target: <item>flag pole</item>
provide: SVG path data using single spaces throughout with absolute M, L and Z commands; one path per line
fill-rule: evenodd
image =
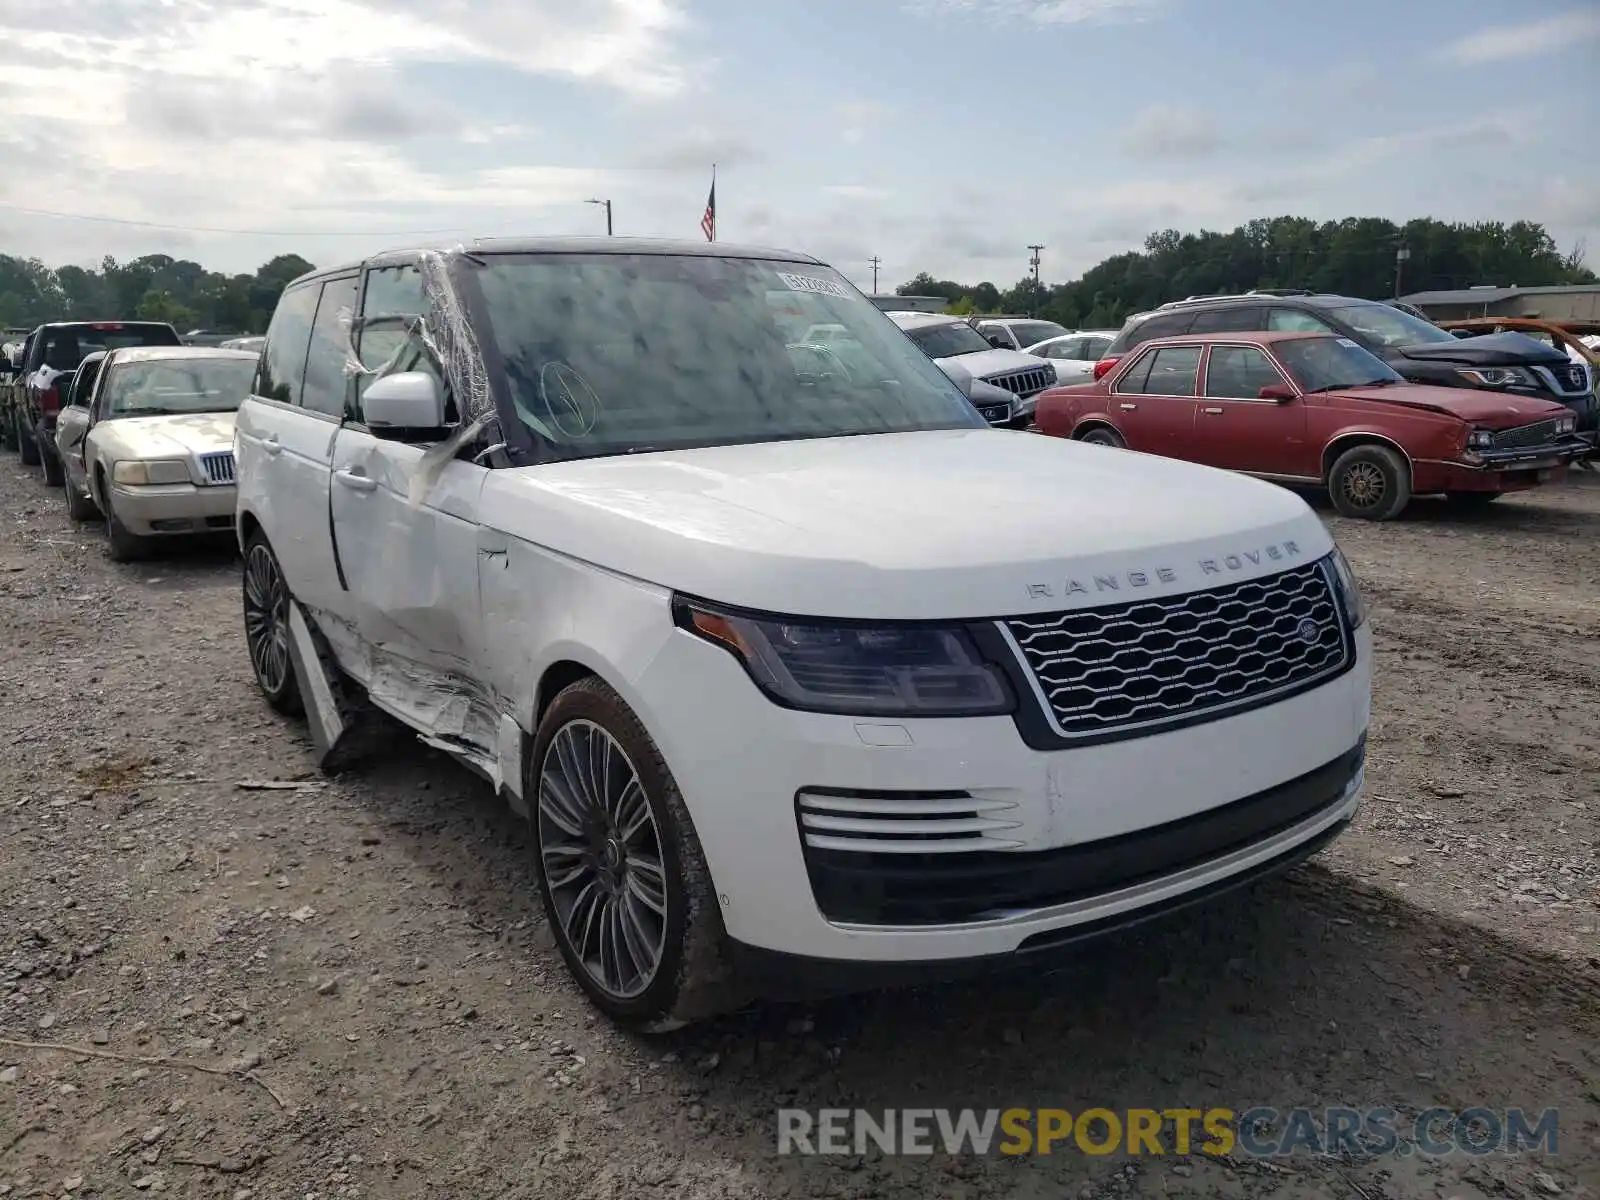
M 715 242 L 717 229 L 717 214 L 713 210 L 712 236 L 710 240 Z M 713 162 L 712 194 L 715 196 L 716 179 L 717 171 L 717 164 Z

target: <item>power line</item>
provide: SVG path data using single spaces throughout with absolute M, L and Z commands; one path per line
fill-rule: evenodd
M 299 230 L 255 230 L 171 224 L 144 221 L 101 215 L 62 212 L 0 203 L 0 211 L 52 218 L 84 221 L 178 232 L 225 234 L 246 236 L 302 237 L 408 236 L 453 233 L 461 232 L 463 227 L 406 230 L 374 229 L 331 231 Z
M 872 291 L 875 296 L 878 292 L 878 284 L 879 270 L 881 263 L 881 259 L 875 255 L 869 259 L 873 274 L 873 282 Z

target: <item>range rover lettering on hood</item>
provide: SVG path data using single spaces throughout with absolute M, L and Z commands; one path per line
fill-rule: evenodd
M 1109 592 L 1122 593 L 1125 583 L 1130 591 L 1145 588 L 1158 583 L 1169 584 L 1179 582 L 1179 569 L 1169 564 L 1146 569 L 1094 575 L 1086 579 L 1068 578 L 1062 586 L 1059 595 L 1063 598 Z M 1272 562 L 1286 562 L 1303 556 L 1297 542 L 1288 540 L 1233 554 L 1196 560 L 1191 571 L 1197 570 L 1201 576 L 1227 575 Z M 1030 583 L 1025 587 L 1029 599 L 1053 599 L 1058 593 L 1052 583 Z

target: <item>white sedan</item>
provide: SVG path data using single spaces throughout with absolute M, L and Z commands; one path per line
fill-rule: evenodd
M 98 361 L 95 382 L 74 390 L 71 403 L 60 412 L 56 433 L 69 515 L 83 521 L 100 512 L 105 519 L 110 557 L 120 562 L 142 557 L 163 537 L 232 531 L 235 502 L 233 440 L 234 413 L 251 388 L 258 356 L 238 350 L 179 346 L 115 349 Z
M 1049 339 L 1026 348 L 1025 353 L 1052 361 L 1058 384 L 1085 382 L 1091 379 L 1095 362 L 1102 357 L 1118 331 L 1095 330 L 1081 330 L 1073 333 Z

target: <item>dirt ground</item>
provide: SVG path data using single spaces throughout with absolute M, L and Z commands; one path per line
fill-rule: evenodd
M 99 529 L 71 527 L 62 500 L 8 457 L 0 465 L 0 954 L 0 1197 L 68 1196 L 665 1198 L 858 1197 L 1054 1200 L 1119 1197 L 1600 1197 L 1600 487 L 1592 477 L 1468 516 L 1423 502 L 1403 521 L 1376 527 L 1326 518 L 1362 577 L 1373 611 L 1379 657 L 1367 800 L 1357 829 L 1292 877 L 1092 950 L 1061 973 L 796 1006 L 769 1006 L 661 1039 L 627 1037 L 595 1019 L 564 974 L 538 906 L 517 821 L 452 762 L 403 740 L 380 766 L 326 783 L 315 774 L 302 728 L 271 715 L 252 686 L 241 631 L 237 561 L 224 549 L 118 568 L 105 559 Z M 775 1154 L 776 1107 L 1248 1107 L 1559 1108 L 1556 1155 L 1336 1160 L 1085 1156 L 796 1159 Z

